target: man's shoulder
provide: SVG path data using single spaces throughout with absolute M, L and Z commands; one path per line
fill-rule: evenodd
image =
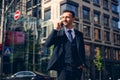
M 81 35 L 84 34 L 80 31 L 76 29 L 73 29 L 76 31 L 74 32 Z

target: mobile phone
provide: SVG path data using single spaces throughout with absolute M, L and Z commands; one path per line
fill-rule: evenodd
M 65 26 L 63 25 L 65 24 L 61 23 L 61 27 Z

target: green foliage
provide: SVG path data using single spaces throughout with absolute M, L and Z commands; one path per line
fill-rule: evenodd
M 93 61 L 99 71 L 101 71 L 102 67 L 102 60 L 101 62 L 102 59 L 100 51 L 99 52 L 98 50 L 97 55 L 96 57 Z
M 49 49 L 50 49 L 50 53 L 48 58 L 50 59 L 52 55 L 54 46 L 53 44 Z

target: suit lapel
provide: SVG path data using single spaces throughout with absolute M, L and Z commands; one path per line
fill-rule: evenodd
M 80 38 L 78 37 L 80 37 L 76 30 L 74 30 L 75 32 L 76 41 L 78 53 L 79 53 L 80 43 Z
M 77 30 L 75 30 L 76 41 L 78 54 L 80 60 L 83 62 L 82 59 L 81 53 L 82 54 L 80 50 L 82 49 L 80 49 L 81 47 L 81 43 L 80 45 L 81 41 L 81 36 Z

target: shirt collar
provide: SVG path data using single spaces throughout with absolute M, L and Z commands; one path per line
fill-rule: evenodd
M 72 35 L 74 39 L 75 37 L 75 33 L 74 28 L 70 29 L 69 29 L 64 26 L 63 29 L 64 27 L 65 33 L 68 37 L 68 30 L 72 30 Z
M 72 32 L 74 32 L 74 28 L 70 29 L 69 29 L 64 26 L 64 29 L 66 33 L 68 30 L 72 30 Z

